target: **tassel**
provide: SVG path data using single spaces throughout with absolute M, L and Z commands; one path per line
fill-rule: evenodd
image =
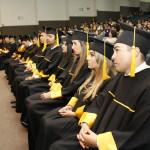
M 38 41 L 37 46 L 40 47 L 40 38 L 38 33 Z
M 31 43 L 33 44 L 33 40 L 32 42 L 30 35 L 28 35 Z
M 59 42 L 58 29 L 56 29 L 56 45 L 59 46 L 60 46 Z
M 47 44 L 45 39 L 44 44 L 42 51 L 43 52 L 44 52 L 47 46 L 46 47 Z
M 131 77 L 135 77 L 136 61 L 136 57 L 135 46 L 135 37 L 136 29 L 136 25 L 134 28 L 134 36 L 132 50 L 131 63 L 130 76 Z
M 88 38 L 88 34 L 87 32 L 87 36 L 86 49 L 86 56 L 88 57 L 90 53 L 89 50 L 89 45 Z
M 109 79 L 111 77 L 107 75 L 107 65 L 106 61 L 107 63 L 106 58 L 106 44 L 104 40 L 104 54 L 103 67 L 103 80 Z

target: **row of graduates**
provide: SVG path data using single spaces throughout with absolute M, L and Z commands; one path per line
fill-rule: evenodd
M 3 70 L 4 68 L 4 64 L 3 64 L 5 60 L 12 56 L 12 55 L 16 50 L 18 46 L 15 41 L 16 37 L 12 36 L 4 35 L 5 36 L 0 35 L 0 70 Z
M 11 73 L 16 78 L 13 78 L 12 90 L 16 97 L 16 112 L 22 112 L 21 120 L 22 124 L 28 128 L 29 149 L 34 150 L 51 150 L 62 149 L 66 150 L 75 149 L 82 149 L 86 148 L 108 150 L 123 149 L 142 149 L 147 150 L 150 148 L 149 141 L 150 134 L 148 129 L 150 122 L 149 110 L 150 82 L 149 80 L 150 68 L 145 62 L 145 57 L 150 47 L 149 44 L 150 34 L 144 31 L 132 27 L 123 23 L 120 23 L 124 31 L 118 39 L 114 47 L 114 54 L 113 51 L 113 46 L 97 39 L 95 39 L 90 47 L 90 54 L 87 58 L 87 41 L 94 40 L 87 33 L 76 31 L 65 39 L 63 43 L 62 50 L 60 46 L 57 46 L 57 39 L 59 31 L 49 28 L 46 31 L 47 37 L 47 41 L 50 45 L 50 49 L 43 56 L 41 61 L 36 64 L 36 69 L 29 57 L 26 61 L 28 69 L 23 65 L 10 62 L 7 66 L 9 71 L 11 67 Z M 114 78 L 115 72 L 113 67 L 112 67 L 111 56 L 113 59 L 115 69 L 119 72 Z M 61 50 L 67 51 L 67 54 L 63 55 Z M 134 47 L 131 49 L 132 44 Z

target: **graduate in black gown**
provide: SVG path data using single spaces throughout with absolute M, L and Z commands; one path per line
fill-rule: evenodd
M 62 58 L 62 52 L 61 47 L 62 46 L 58 45 L 57 40 L 59 38 L 60 40 L 60 37 L 64 34 L 61 32 L 56 30 L 56 29 L 49 27 L 50 28 L 46 28 L 47 38 L 46 37 L 47 43 L 47 48 L 48 50 L 45 55 L 43 60 L 39 63 L 36 70 L 34 71 L 32 76 L 30 77 L 26 77 L 25 80 L 20 83 L 17 93 L 16 106 L 16 111 L 22 111 L 23 106 L 25 98 L 29 96 L 29 92 L 28 88 L 29 86 L 37 83 L 41 83 L 43 80 L 47 80 L 49 76 L 50 75 L 57 71 L 57 67 L 60 62 L 60 61 Z M 58 32 L 58 37 L 57 39 L 56 37 L 56 32 Z
M 46 42 L 46 34 L 45 32 L 41 32 L 40 34 L 39 32 L 39 37 L 38 37 L 39 39 L 38 44 L 39 48 L 38 46 L 38 51 L 33 58 L 34 59 L 33 62 L 34 62 L 30 67 L 30 69 L 26 68 L 28 69 L 26 71 L 21 73 L 20 72 L 19 73 L 17 69 L 15 70 L 16 72 L 17 77 L 15 78 L 11 87 L 11 89 L 17 100 L 18 92 L 19 92 L 18 89 L 21 81 L 25 80 L 26 77 L 32 76 L 32 75 L 34 71 L 34 67 L 38 66 L 39 63 L 40 65 L 40 63 L 44 58 L 45 55 L 48 50 L 50 50 L 50 47 L 48 46 L 46 47 L 44 43 L 45 40 Z M 21 48 L 17 51 L 21 52 L 22 51 Z M 21 47 L 24 46 L 23 44 Z M 19 109 L 18 111 L 20 111 Z
M 41 117 L 51 110 L 60 106 L 65 106 L 68 102 L 69 99 L 74 95 L 78 88 L 87 78 L 90 75 L 91 71 L 88 67 L 88 65 L 86 59 L 87 54 L 86 49 L 86 45 L 87 39 L 91 39 L 90 38 L 85 32 L 75 31 L 73 35 L 72 40 L 73 45 L 72 48 L 75 55 L 74 58 L 73 63 L 71 67 L 67 72 L 67 74 L 59 84 L 59 88 L 55 88 L 49 92 L 45 93 L 38 93 L 33 95 L 29 97 L 25 100 L 28 115 L 29 123 L 29 143 L 30 149 L 32 149 L 32 145 L 34 145 L 34 134 L 36 134 L 37 134 L 39 126 L 35 125 L 40 123 L 40 121 Z M 33 142 L 32 140 L 33 137 Z
M 60 108 L 53 110 L 46 114 L 41 120 L 39 132 L 38 137 L 36 141 L 36 150 L 48 150 L 49 145 L 56 141 L 56 140 L 60 139 L 64 136 L 75 133 L 77 128 L 79 130 L 78 122 L 83 113 L 91 104 L 94 100 L 99 94 L 101 92 L 104 90 L 108 83 L 107 82 L 109 81 L 103 81 L 115 75 L 114 70 L 112 66 L 111 57 L 113 53 L 113 46 L 109 44 L 106 44 L 106 50 L 105 55 L 107 58 L 106 62 L 107 66 L 107 69 L 102 67 L 106 67 L 103 65 L 104 59 L 104 42 L 100 40 L 96 39 L 95 39 L 90 48 L 90 55 L 87 59 L 89 68 L 92 69 L 92 72 L 88 79 L 81 85 L 75 95 L 74 95 L 66 106 L 60 109 Z
M 150 74 L 150 68 L 145 61 L 145 57 L 148 52 L 150 48 L 149 41 L 150 43 L 150 33 L 144 31 L 131 26 L 120 22 L 121 25 L 124 31 L 122 33 L 118 38 L 114 47 L 114 53 L 112 57 L 114 62 L 114 66 L 119 73 L 112 81 L 108 86 L 107 91 L 101 93 L 88 109 L 82 116 L 79 123 L 86 124 L 81 130 L 78 135 L 75 134 L 61 139 L 57 141 L 50 146 L 49 150 L 54 150 L 59 149 L 68 150 L 72 149 L 77 150 L 81 150 L 86 148 L 98 150 L 138 150 L 150 150 L 150 132 L 149 128 L 150 124 L 150 103 L 149 99 L 150 95 L 150 82 L 149 78 Z M 97 117 L 95 123 L 90 116 L 94 115 L 98 116 Z M 92 122 L 93 126 L 90 130 L 89 126 L 90 122 Z
M 22 57 L 22 60 L 19 60 L 19 63 L 18 60 L 10 62 L 8 66 L 8 70 L 7 74 L 8 78 L 10 84 L 12 84 L 12 80 L 14 79 L 13 73 L 15 69 L 19 67 L 24 67 L 22 68 L 26 67 L 24 66 L 26 63 L 26 61 L 30 55 L 31 50 L 35 47 L 34 46 L 30 40 L 29 36 L 24 36 L 23 38 L 22 36 L 21 42 L 22 40 L 22 44 L 26 47 L 26 51 L 24 53 Z M 17 49 L 16 50 L 17 52 Z
M 61 48 L 62 46 L 63 57 L 59 65 L 58 65 L 56 73 L 53 74 L 48 78 L 49 79 L 36 84 L 34 84 L 28 87 L 29 89 L 29 95 L 31 95 L 35 94 L 39 92 L 45 91 L 47 90 L 48 92 L 50 88 L 53 83 L 57 81 L 57 83 L 60 83 L 66 76 L 71 66 L 73 59 L 72 43 L 71 38 L 72 38 L 72 34 L 67 33 L 69 34 L 65 36 L 67 37 L 63 37 L 63 40 L 61 46 L 62 44 Z M 22 124 L 26 124 L 24 123 L 27 122 L 26 109 L 26 107 L 23 107 L 22 113 L 21 116 L 21 120 Z
M 4 62 L 11 57 L 16 50 L 17 50 L 17 46 L 15 42 L 16 37 L 15 36 L 11 36 L 7 37 L 6 35 L 5 39 L 5 43 L 3 45 L 3 53 L 4 54 L 0 55 L 0 62 L 2 67 L 0 68 L 4 69 Z M 7 38 L 9 38 L 8 42 L 7 39 Z

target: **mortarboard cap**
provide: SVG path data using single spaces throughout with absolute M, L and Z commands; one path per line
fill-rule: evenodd
M 21 38 L 21 42 L 26 41 L 30 41 L 30 40 L 29 36 L 26 35 Z
M 96 51 L 101 54 L 104 55 L 104 41 L 103 41 L 99 39 L 93 38 L 94 40 L 90 47 L 90 50 L 92 50 Z M 109 59 L 111 60 L 111 58 L 113 54 L 113 45 L 112 45 L 108 43 L 106 43 L 106 47 L 105 56 Z
M 4 38 L 9 38 L 9 36 L 8 35 L 4 35 Z
M 45 32 L 46 33 L 47 26 L 42 26 L 42 31 L 40 32 Z
M 16 36 L 10 35 L 9 38 L 13 38 L 16 39 Z
M 3 39 L 3 37 L 4 36 L 0 35 L 0 39 Z
M 63 41 L 67 41 L 65 42 L 70 43 L 72 42 L 72 37 L 73 35 L 71 33 L 67 32 L 67 34 L 63 39 Z
M 36 37 L 37 38 L 38 38 L 38 34 L 35 32 L 33 32 L 32 38 Z
M 64 33 L 60 31 L 59 30 L 52 27 L 47 27 L 46 30 L 46 34 L 52 34 L 56 35 L 58 31 L 58 35 L 60 38 L 63 34 L 64 36 Z
M 91 39 L 90 34 L 88 34 L 85 32 L 83 32 L 78 30 L 74 30 L 74 31 L 73 35 L 72 40 L 78 40 L 88 42 L 90 42 L 92 38 Z M 88 41 L 87 39 L 88 37 Z
M 139 47 L 141 52 L 141 54 L 142 52 L 144 56 L 146 56 L 150 48 L 150 33 L 140 29 L 136 29 L 135 34 L 135 47 Z M 134 34 L 134 27 L 132 26 L 119 21 L 120 24 L 123 30 L 123 31 L 116 41 L 115 43 L 122 43 L 132 47 L 133 46 Z

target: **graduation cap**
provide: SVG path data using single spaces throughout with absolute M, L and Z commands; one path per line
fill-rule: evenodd
M 72 37 L 73 35 L 71 33 L 67 32 L 66 31 L 67 35 L 63 38 L 63 41 L 67 41 L 65 42 L 70 43 L 72 42 Z
M 40 32 L 45 32 L 46 33 L 47 26 L 42 26 L 42 31 Z
M 37 38 L 38 38 L 38 34 L 35 32 L 33 32 L 32 38 L 36 37 Z
M 9 38 L 13 38 L 16 39 L 16 36 L 10 35 Z
M 131 63 L 130 76 L 133 77 L 135 76 L 136 63 L 135 56 L 135 47 L 139 47 L 141 52 L 146 57 L 147 54 L 150 48 L 150 33 L 140 29 L 137 29 L 135 25 L 135 27 L 129 25 L 122 22 L 119 22 L 123 30 L 122 34 L 119 36 L 115 43 L 122 43 L 132 47 L 132 58 Z
M 26 41 L 30 41 L 30 40 L 29 36 L 26 35 L 21 38 L 21 42 Z
M 74 30 L 74 31 L 73 35 L 72 40 L 78 40 L 87 42 L 88 41 L 89 43 L 91 38 L 87 36 L 89 36 L 90 35 L 85 32 L 80 31 L 78 30 Z M 87 38 L 88 38 L 88 39 L 87 40 Z
M 9 36 L 8 35 L 4 35 L 4 38 L 9 38 Z
M 105 55 L 104 54 L 104 41 L 101 40 L 96 38 L 93 38 L 94 40 L 90 47 L 90 50 L 93 50 L 103 55 L 107 57 L 107 58 L 111 60 L 111 58 L 113 54 L 113 45 L 109 43 L 106 43 L 106 46 Z
M 113 54 L 113 45 L 109 44 L 111 43 L 106 43 L 106 42 L 99 39 L 94 38 L 93 37 L 94 41 L 91 45 L 90 48 L 90 50 L 93 50 L 103 55 L 104 56 L 103 59 L 104 57 L 103 64 L 103 79 L 105 80 L 110 78 L 111 77 L 107 75 L 107 68 L 106 70 L 107 66 L 106 59 L 107 57 L 110 61 Z
M 3 39 L 3 37 L 4 36 L 0 35 L 0 39 Z
M 22 35 L 19 35 L 18 38 L 21 39 L 22 37 Z

